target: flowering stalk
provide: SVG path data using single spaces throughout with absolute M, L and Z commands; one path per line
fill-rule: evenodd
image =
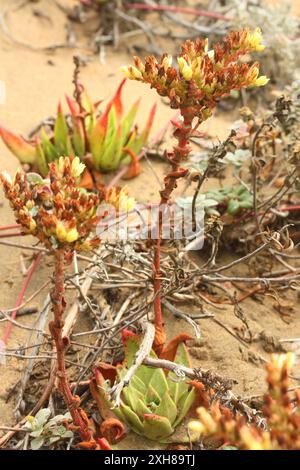
M 57 374 L 59 378 L 59 382 L 60 388 L 72 417 L 74 425 L 79 427 L 81 438 L 85 441 L 90 441 L 92 437 L 92 434 L 88 427 L 88 423 L 83 418 L 82 410 L 79 407 L 79 401 L 78 397 L 73 396 L 71 391 L 69 382 L 67 376 L 65 362 L 65 351 L 68 345 L 62 335 L 63 328 L 64 324 L 63 315 L 65 308 L 64 292 L 65 272 L 64 260 L 65 258 L 65 253 L 63 249 L 55 250 L 54 256 L 55 260 L 54 277 L 53 281 L 54 285 L 51 295 L 51 297 L 53 308 L 54 320 L 50 322 L 49 327 L 53 339 L 54 339 L 56 348 L 57 368 Z
M 94 440 L 92 432 L 89 426 L 89 420 L 79 405 L 79 398 L 72 395 L 66 371 L 65 360 L 65 352 L 69 342 L 63 337 L 64 322 L 63 317 L 66 304 L 64 299 L 65 261 L 71 261 L 74 250 L 86 250 L 95 247 L 99 244 L 98 238 L 92 235 L 93 228 L 97 220 L 96 213 L 100 198 L 94 194 L 90 194 L 76 186 L 85 167 L 78 158 L 62 158 L 50 165 L 49 180 L 44 180 L 37 174 L 25 174 L 18 171 L 12 181 L 9 176 L 2 173 L 0 177 L 3 184 L 5 195 L 9 200 L 14 211 L 17 223 L 21 225 L 24 233 L 29 233 L 37 237 L 53 254 L 55 263 L 53 283 L 53 289 L 51 293 L 52 307 L 54 319 L 49 323 L 49 328 L 56 347 L 57 371 L 60 389 L 73 419 L 74 425 L 78 427 L 82 440 L 89 443 L 89 448 L 98 448 L 99 444 Z
M 201 123 L 210 117 L 219 100 L 228 95 L 231 91 L 252 86 L 264 86 L 269 80 L 264 76 L 259 77 L 259 67 L 257 62 L 252 65 L 239 62 L 239 58 L 254 51 L 262 51 L 265 47 L 261 44 L 262 36 L 260 30 L 256 28 L 253 32 L 246 30 L 239 32 L 232 32 L 224 39 L 223 43 L 217 43 L 212 50 L 208 50 L 208 40 L 187 41 L 183 44 L 181 53 L 177 60 L 178 68 L 172 67 L 172 57 L 164 53 L 158 61 L 154 56 L 147 56 L 144 64 L 138 57 L 134 57 L 134 66 L 125 66 L 121 69 L 128 78 L 150 84 L 151 88 L 155 88 L 158 94 L 169 98 L 170 108 L 180 110 L 181 122 L 172 122 L 175 128 L 174 135 L 178 142 L 174 147 L 172 152 L 166 155 L 167 159 L 171 165 L 171 171 L 165 176 L 164 187 L 160 193 L 160 207 L 158 219 L 158 237 L 154 250 L 154 287 L 155 299 L 154 303 L 156 330 L 154 349 L 159 353 L 162 349 L 165 339 L 161 308 L 160 252 L 162 235 L 162 214 L 163 206 L 169 203 L 171 195 L 177 184 L 177 180 L 187 174 L 187 170 L 181 167 L 182 163 L 186 161 L 191 151 L 189 144 L 190 138 L 196 134 L 196 130 Z M 193 122 L 196 117 L 197 123 L 193 129 Z

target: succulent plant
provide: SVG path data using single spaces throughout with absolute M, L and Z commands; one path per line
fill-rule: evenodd
M 33 416 L 28 416 L 25 424 L 22 429 L 30 434 L 28 435 L 33 438 L 30 442 L 30 446 L 32 450 L 38 450 L 43 447 L 48 447 L 59 441 L 72 438 L 74 434 L 66 425 L 73 420 L 69 412 L 63 415 L 57 415 L 50 419 L 51 411 L 48 407 L 43 409 L 39 410 L 35 417 Z
M 115 408 L 109 397 L 109 393 L 112 383 L 108 380 L 104 380 L 98 369 L 98 377 L 96 372 L 96 378 L 98 398 L 112 409 L 119 419 L 125 423 L 136 433 L 154 441 L 166 442 L 186 416 L 194 402 L 196 397 L 196 391 L 190 384 L 180 378 L 173 372 L 166 373 L 162 368 L 152 368 L 141 364 L 137 369 L 128 386 L 123 389 L 119 408 Z M 139 348 L 139 343 L 135 337 L 126 338 L 124 363 L 116 367 L 116 378 L 122 379 L 133 363 L 136 354 Z M 175 363 L 190 366 L 189 357 L 185 346 L 182 342 L 178 347 L 175 357 Z M 151 356 L 157 358 L 156 354 L 152 351 Z
M 239 185 L 240 186 L 214 189 L 207 192 L 206 195 L 207 200 L 212 201 L 216 201 L 217 205 L 225 208 L 227 213 L 233 216 L 239 212 L 244 209 L 251 209 L 253 205 L 253 197 L 249 191 L 245 186 Z
M 66 95 L 66 99 L 71 115 L 65 115 L 59 102 L 55 123 L 47 129 L 43 127 L 33 140 L 29 141 L 0 125 L 0 134 L 4 142 L 11 151 L 22 163 L 27 163 L 44 177 L 48 174 L 48 164 L 62 156 L 74 155 L 85 161 L 87 157 L 91 157 L 92 168 L 98 171 L 105 172 L 117 169 L 122 164 L 129 164 L 132 160 L 137 173 L 137 163 L 135 157 L 141 150 L 148 138 L 155 114 L 155 105 L 151 111 L 144 129 L 139 135 L 134 121 L 139 107 L 140 100 L 136 101 L 127 114 L 123 117 L 123 107 L 121 95 L 125 80 L 123 80 L 119 86 L 112 100 L 108 103 L 104 112 L 99 117 L 97 111 L 100 101 L 94 105 L 83 88 L 82 97 L 82 103 L 83 109 L 81 110 L 76 102 Z

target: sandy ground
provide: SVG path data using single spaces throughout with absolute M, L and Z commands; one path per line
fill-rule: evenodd
M 63 99 L 64 93 L 72 93 L 71 83 L 73 67 L 72 63 L 73 49 L 60 49 L 51 54 L 34 51 L 11 42 L 2 32 L 0 38 L 0 79 L 6 82 L 7 97 L 5 105 L 0 106 L 0 121 L 6 126 L 26 135 L 40 120 L 53 114 L 59 99 Z M 264 392 L 264 378 L 265 374 L 261 357 L 269 358 L 262 341 L 258 341 L 252 344 L 250 352 L 222 328 L 209 320 L 203 320 L 200 324 L 203 336 L 200 344 L 191 351 L 196 365 L 215 370 L 226 377 L 235 378 L 238 382 L 236 390 L 244 396 Z M 65 41 L 65 15 L 51 2 L 42 0 L 36 4 L 29 3 L 25 8 L 7 16 L 7 23 L 15 39 L 40 47 Z M 298 302 L 295 294 L 288 298 L 294 300 L 294 308 L 288 323 L 284 322 L 281 316 L 273 307 L 274 299 L 270 296 L 254 300 L 248 299 L 242 305 L 253 333 L 258 335 L 262 330 L 279 338 L 300 337 L 300 324 Z M 121 78 L 119 67 L 131 59 L 124 53 L 115 53 L 110 50 L 106 50 L 105 63 L 100 64 L 98 58 L 85 50 L 80 51 L 91 59 L 82 70 L 82 80 L 94 99 L 107 99 L 115 89 Z M 20 268 L 20 258 L 21 250 L 0 245 L 0 278 L 1 282 L 0 301 L 0 309 L 13 308 L 24 278 Z M 9 358 L 5 365 L 0 365 L 0 425 L 10 425 L 14 423 L 14 393 L 7 403 L 7 394 L 16 383 L 25 364 Z M 138 120 L 142 120 L 154 101 L 159 102 L 158 111 L 153 132 L 153 136 L 173 114 L 157 98 L 156 94 L 144 86 L 131 82 L 126 85 L 124 97 L 127 106 L 136 99 L 137 95 L 142 96 L 142 107 Z M 130 183 L 131 191 L 138 198 L 150 199 L 155 197 L 158 186 L 148 166 L 144 164 L 144 171 L 138 178 Z M 218 115 L 207 123 L 206 130 L 211 134 L 222 139 L 226 135 L 233 116 Z M 221 305 L 219 309 L 208 307 L 223 323 L 231 328 L 240 327 L 242 323 L 235 317 L 232 306 Z M 30 285 L 25 298 L 29 296 L 48 278 L 50 271 L 48 260 L 40 265 Z M 18 165 L 17 161 L 0 141 L 0 168 L 13 173 Z M 171 321 L 170 313 L 166 312 L 166 324 L 169 337 L 181 331 L 190 329 L 180 320 Z M 1 194 L 0 225 L 14 222 L 12 213 Z M 14 327 L 8 347 L 13 348 L 24 343 L 26 331 Z M 32 15 L 33 8 L 41 10 L 46 5 L 51 20 Z M 0 12 L 19 4 L 16 0 L 0 0 Z M 34 305 L 41 305 L 44 293 L 34 300 Z M 21 318 L 20 323 L 31 324 L 34 318 Z M 223 261 L 232 260 L 232 254 L 226 254 Z M 161 165 L 155 163 L 157 171 L 161 173 Z M 65 0 L 63 4 L 72 4 L 73 0 Z M 4 326 L 0 322 L 0 338 Z M 299 1 L 294 2 L 300 13 Z M 25 259 L 26 266 L 30 265 L 30 260 Z M 120 446 L 132 445 L 128 441 Z

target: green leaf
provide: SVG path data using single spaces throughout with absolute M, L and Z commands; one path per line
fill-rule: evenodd
M 43 126 L 40 132 L 41 142 L 41 143 L 45 156 L 46 162 L 49 163 L 55 160 L 59 157 L 59 155 L 55 147 L 50 140 Z
M 30 444 L 32 450 L 38 450 L 43 446 L 45 441 L 44 437 L 40 436 L 32 440 Z
M 38 411 L 35 417 L 38 426 L 43 426 L 48 420 L 51 414 L 51 410 L 49 408 L 45 408 Z
M 156 415 L 155 413 L 151 415 L 144 415 L 144 433 L 147 438 L 151 440 L 159 440 L 164 438 L 168 436 L 174 432 L 174 430 L 169 421 L 166 417 Z
M 177 408 L 174 402 L 171 398 L 168 391 L 163 396 L 160 404 L 157 408 L 155 412 L 157 415 L 166 417 L 169 421 L 172 425 L 173 424 L 176 418 L 177 414 Z
M 135 404 L 135 411 L 138 415 L 142 417 L 144 414 L 148 414 L 151 413 L 151 409 L 147 407 L 143 399 L 138 398 Z
M 187 367 L 191 367 L 191 363 L 187 348 L 184 343 L 180 343 L 178 346 L 174 361 L 175 362 L 179 364 L 181 364 Z
M 112 170 L 118 168 L 120 164 L 120 160 L 122 148 L 122 128 L 118 124 L 116 112 L 113 106 L 109 113 L 108 122 L 108 126 L 105 138 L 103 143 L 102 150 L 98 159 L 98 168 L 105 171 Z
M 120 406 L 121 411 L 129 425 L 130 425 L 136 430 L 141 433 L 142 433 L 144 428 L 142 422 L 135 412 L 133 412 L 130 407 L 126 405 L 122 402 Z
M 49 441 L 49 445 L 53 444 L 61 439 L 60 436 L 55 436 L 57 437 L 50 437 Z
M 42 176 L 46 176 L 49 170 L 46 158 L 42 147 L 38 138 L 37 136 L 36 138 L 36 143 L 37 159 L 37 163 L 38 169 Z
M 122 121 L 121 128 L 122 126 L 122 147 L 126 146 L 129 140 L 131 132 L 132 126 L 138 110 L 140 102 L 140 98 L 134 104 L 129 111 Z
M 196 392 L 194 388 L 193 388 L 187 393 L 189 394 L 184 394 L 179 401 L 178 405 L 178 409 L 180 410 L 179 414 L 174 424 L 174 427 L 178 426 L 185 417 L 189 411 L 195 400 L 196 396 Z
M 240 204 L 238 200 L 234 199 L 230 199 L 228 203 L 227 210 L 227 212 L 231 215 L 235 215 L 238 211 L 240 208 Z
M 34 430 L 34 432 L 33 430 L 30 434 L 31 437 L 39 437 L 43 432 L 43 427 L 41 424 L 41 426 L 37 428 L 36 426 Z
M 176 405 L 179 399 L 179 388 L 178 377 L 176 381 L 176 376 L 173 372 L 170 372 L 168 375 L 168 383 L 170 395 Z M 174 378 L 175 380 L 171 380 Z
M 134 152 L 137 156 L 146 143 L 148 139 L 153 123 L 156 111 L 156 105 L 154 105 L 151 110 L 146 124 L 143 130 L 139 136 L 135 139 L 133 143 L 127 144 L 127 146 L 132 150 L 133 154 Z
M 160 368 L 155 370 L 151 378 L 149 385 L 149 387 L 152 387 L 157 393 L 160 397 L 162 397 L 168 389 L 168 384 L 164 371 Z
M 132 378 L 130 384 L 131 385 L 133 385 L 138 391 L 144 395 L 146 394 L 147 390 L 147 388 L 143 381 L 135 374 Z
M 152 402 L 156 403 L 157 405 L 159 404 L 161 399 L 159 394 L 158 393 L 153 387 L 150 383 L 149 386 L 146 397 L 146 403 L 149 404 Z
M 124 400 L 133 410 L 133 411 L 137 412 L 136 407 L 137 400 L 140 399 L 143 401 L 144 397 L 138 390 L 133 387 L 128 386 L 123 389 L 123 396 Z
M 68 128 L 65 117 L 62 111 L 61 105 L 59 104 L 56 118 L 54 128 L 54 140 L 56 149 L 60 156 L 68 155 L 67 154 L 67 150 Z

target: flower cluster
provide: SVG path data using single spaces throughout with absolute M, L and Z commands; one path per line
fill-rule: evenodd
M 211 436 L 219 440 L 220 439 L 228 444 L 233 445 L 242 450 L 300 450 L 300 390 L 295 391 L 295 400 L 292 400 L 288 393 L 289 380 L 288 375 L 293 363 L 293 355 L 289 353 L 285 355 L 280 355 L 274 354 L 270 363 L 267 367 L 268 374 L 267 378 L 268 386 L 268 392 L 264 398 L 265 405 L 263 409 L 263 413 L 267 426 L 267 431 L 253 424 L 247 425 L 245 418 L 240 415 L 234 416 L 230 410 L 220 406 L 217 402 L 212 405 L 210 412 L 204 408 L 197 409 L 199 420 L 190 422 L 189 427 L 194 439 L 207 436 Z
M 124 212 L 129 212 L 135 208 L 136 202 L 135 198 L 129 195 L 129 191 L 127 186 L 121 187 L 123 188 L 118 187 L 114 187 L 104 190 L 104 198 L 106 203 L 111 205 L 115 207 L 116 211 L 121 213 Z
M 265 48 L 261 43 L 262 39 L 261 30 L 257 29 L 252 32 L 248 30 L 243 30 L 239 32 L 231 32 L 222 43 L 217 43 L 212 50 L 208 50 L 208 39 L 202 39 L 194 41 L 188 40 L 183 44 L 181 53 L 177 60 L 178 68 L 172 66 L 172 57 L 164 53 L 158 61 L 154 56 L 147 57 L 144 65 L 138 57 L 134 57 L 134 66 L 122 67 L 122 71 L 128 78 L 148 83 L 162 96 L 167 96 L 170 100 L 171 107 L 175 109 L 191 108 L 190 114 L 197 117 L 202 121 L 208 118 L 219 100 L 229 94 L 231 90 L 237 90 L 247 87 L 257 87 L 265 85 L 269 80 L 264 76 L 259 76 L 259 66 L 257 62 L 251 65 L 239 61 L 240 57 L 255 51 L 261 51 Z
M 6 197 L 8 198 L 13 209 L 17 221 L 22 227 L 24 233 L 31 234 L 39 239 L 48 249 L 64 248 L 68 250 L 87 250 L 99 245 L 99 239 L 92 234 L 97 220 L 96 213 L 99 203 L 99 197 L 95 194 L 87 192 L 83 189 L 78 187 L 77 183 L 85 167 L 80 161 L 78 157 L 60 157 L 57 161 L 50 164 L 49 179 L 43 179 L 40 175 L 33 173 L 26 174 L 18 170 L 13 180 L 3 172 L 0 176 Z

